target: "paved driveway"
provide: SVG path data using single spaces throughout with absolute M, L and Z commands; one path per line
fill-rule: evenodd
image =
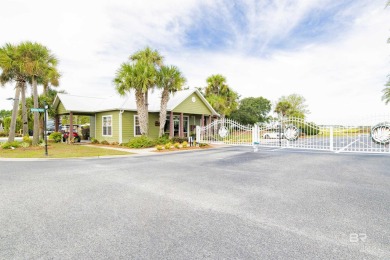
M 390 259 L 390 157 L 382 155 L 327 154 L 284 151 L 252 152 L 250 147 L 238 148 L 234 147 L 177 154 L 106 159 L 88 159 L 17 162 L 0 161 L 0 259 L 191 259 Z

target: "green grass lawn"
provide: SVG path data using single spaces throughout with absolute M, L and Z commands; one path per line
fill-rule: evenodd
M 9 149 L 0 149 L 0 158 L 61 158 L 84 157 L 97 157 L 101 156 L 122 155 L 128 155 L 132 153 L 127 152 L 105 149 L 97 147 L 91 147 L 77 144 L 73 145 L 66 144 L 60 143 L 49 143 L 48 148 L 48 156 L 45 156 L 45 147 L 40 146 L 36 147 Z

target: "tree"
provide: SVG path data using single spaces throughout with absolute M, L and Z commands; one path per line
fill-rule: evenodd
M 206 79 L 207 85 L 204 90 L 205 97 L 210 104 L 221 116 L 223 118 L 230 115 L 234 111 L 238 108 L 238 101 L 239 95 L 229 87 L 226 83 L 226 78 L 219 74 L 215 74 L 217 75 L 212 75 Z
M 287 115 L 290 110 L 291 110 L 292 106 L 288 101 L 279 101 L 276 105 L 274 112 L 275 112 L 283 117 Z
M 12 110 L 6 110 L 2 109 L 1 111 L 0 109 L 0 119 L 4 119 L 6 117 L 10 117 L 12 114 Z
M 382 97 L 382 101 L 384 101 L 386 105 L 389 103 L 390 103 L 390 77 L 389 75 L 389 80 L 385 86 L 387 87 L 382 90 L 383 94 Z
M 39 84 L 43 86 L 43 93 L 44 95 L 48 95 L 49 93 L 50 87 L 58 87 L 59 85 L 59 80 L 61 76 L 61 74 L 54 68 L 50 67 L 49 66 L 45 72 L 44 72 L 42 77 L 40 79 L 39 77 L 38 84 Z
M 130 56 L 130 59 L 138 63 L 144 63 L 145 67 L 149 69 L 149 80 L 145 80 L 150 83 L 143 88 L 144 98 L 145 109 L 144 110 L 143 120 L 139 115 L 140 125 L 143 123 L 145 125 L 144 129 L 146 130 L 144 135 L 147 135 L 149 127 L 148 126 L 148 97 L 149 90 L 153 89 L 155 85 L 156 79 L 157 70 L 163 65 L 163 57 L 157 50 L 153 50 L 149 47 L 146 48 L 137 52 Z M 154 70 L 151 68 L 153 66 Z
M 3 87 L 7 83 L 16 82 L 15 91 L 15 95 L 13 99 L 13 107 L 9 133 L 8 142 L 13 142 L 15 137 L 16 123 L 18 111 L 18 106 L 21 90 L 24 95 L 25 85 L 25 76 L 23 72 L 24 66 L 23 62 L 20 57 L 18 49 L 18 46 L 7 43 L 0 49 L 0 67 L 2 72 L 0 75 L 0 83 Z M 22 134 L 26 134 L 25 132 Z
M 117 91 L 120 95 L 124 95 L 132 90 L 136 91 L 135 92 L 135 96 L 138 116 L 139 116 L 140 129 L 142 135 L 148 135 L 148 112 L 147 105 L 145 101 L 145 92 L 147 92 L 150 86 L 154 85 L 156 72 L 153 66 L 149 64 L 143 63 L 129 64 L 131 63 L 123 63 L 116 73 L 115 77 L 114 82 Z
M 24 73 L 29 79 L 32 85 L 33 93 L 34 104 L 34 108 L 38 108 L 39 105 L 38 100 L 38 94 L 37 83 L 45 81 L 43 80 L 49 76 L 47 76 L 49 71 L 56 71 L 56 67 L 58 63 L 57 59 L 51 52 L 48 48 L 38 43 L 24 42 L 19 45 L 19 52 L 24 65 Z M 34 112 L 34 119 L 33 140 L 32 144 L 36 146 L 39 142 L 39 112 Z
M 135 95 L 137 108 L 137 112 L 139 117 L 140 129 L 142 135 L 148 135 L 148 91 L 154 88 L 157 80 L 157 72 L 159 68 L 163 63 L 163 56 L 161 56 L 157 50 L 153 50 L 147 46 L 145 49 L 138 51 L 132 55 L 130 57 L 131 62 L 123 63 L 116 73 L 116 76 L 114 82 L 117 91 L 120 95 L 124 95 L 131 90 L 135 90 Z
M 157 86 L 162 89 L 160 109 L 160 114 L 159 119 L 160 123 L 159 130 L 159 138 L 164 134 L 164 129 L 166 121 L 166 114 L 167 106 L 169 99 L 169 94 L 174 93 L 177 91 L 181 90 L 186 81 L 181 72 L 177 67 L 173 66 L 162 66 L 157 74 Z
M 241 100 L 239 106 L 237 110 L 232 112 L 230 118 L 243 124 L 254 124 L 260 122 L 264 122 L 268 120 L 267 116 L 271 109 L 271 103 L 269 100 L 262 97 L 249 97 Z
M 153 50 L 149 47 L 147 47 L 143 50 L 138 51 L 130 56 L 130 60 L 138 62 L 144 62 L 149 64 L 153 64 L 157 69 L 157 66 L 162 66 L 164 58 L 163 57 L 157 50 Z
M 44 107 L 45 104 L 48 105 L 48 117 L 53 119 L 56 115 L 56 111 L 53 107 L 49 105 L 53 103 L 57 93 L 66 93 L 65 91 L 61 90 L 59 91 L 49 88 L 46 94 L 42 93 L 42 95 L 40 95 L 38 99 L 39 107 Z M 40 130 L 39 132 L 42 138 L 44 133 L 43 130 L 44 130 L 43 125 L 44 127 L 44 114 L 40 112 L 39 117 L 39 126 Z M 34 107 L 33 106 L 33 101 L 34 103 L 33 97 L 28 97 L 30 98 L 26 98 L 26 106 L 29 110 Z M 29 115 L 29 122 L 33 122 L 33 116 L 30 112 Z
M 278 101 L 275 108 L 275 112 L 283 116 L 296 117 L 303 118 L 307 115 L 306 114 L 310 113 L 308 109 L 307 110 L 307 105 L 305 104 L 306 100 L 303 96 L 296 94 L 292 94 L 288 96 L 282 96 Z M 290 106 L 287 105 L 288 102 Z
M 386 105 L 389 103 L 390 103 L 390 75 L 387 77 L 389 78 L 385 86 L 387 87 L 382 90 L 383 94 L 382 97 L 382 101 L 384 101 Z M 390 0 L 389 0 L 386 5 L 387 6 L 385 7 L 390 6 Z M 388 38 L 387 41 L 387 43 L 390 43 L 390 38 Z
M 28 129 L 29 131 L 28 122 L 28 113 L 26 105 L 26 91 L 27 87 L 26 80 L 24 80 L 21 84 L 21 102 L 22 108 L 21 106 L 22 116 L 21 116 L 23 123 L 23 136 L 29 136 L 29 134 Z
M 215 74 L 217 75 L 212 75 L 207 78 L 206 81 L 207 82 L 207 86 L 205 89 L 205 95 L 207 96 L 213 94 L 220 95 L 218 94 L 223 94 L 227 92 L 229 88 L 227 84 L 226 83 L 226 79 L 223 75 L 219 74 Z

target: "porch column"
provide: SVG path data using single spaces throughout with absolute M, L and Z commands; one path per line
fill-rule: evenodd
M 73 138 L 73 114 L 74 113 L 70 112 L 69 117 L 70 122 L 69 127 L 70 125 L 69 133 L 68 142 L 70 143 Z
M 118 139 L 119 144 L 122 144 L 123 140 L 123 131 L 122 116 L 124 112 L 124 110 L 120 110 L 119 113 L 119 130 L 118 128 L 119 134 L 119 141 Z
M 201 127 L 204 127 L 204 114 L 202 114 L 201 119 Z
M 180 113 L 180 117 L 179 130 L 179 137 L 182 138 L 184 137 L 184 117 L 183 113 Z
M 55 132 L 59 132 L 59 115 L 56 115 L 55 118 Z
M 212 122 L 212 116 L 210 114 L 209 119 L 208 125 L 209 124 L 213 123 Z
M 173 115 L 173 111 L 171 111 L 170 116 L 170 130 L 169 137 L 172 138 L 174 137 L 174 130 Z

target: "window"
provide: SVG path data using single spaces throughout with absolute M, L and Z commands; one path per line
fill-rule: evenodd
M 109 116 L 103 116 L 102 119 L 103 123 L 102 125 L 103 129 L 102 130 L 103 134 L 101 135 L 106 136 L 112 136 L 112 117 L 111 115 Z
M 139 119 L 139 117 L 140 116 L 136 115 L 134 117 L 134 136 L 140 136 L 141 134 Z

